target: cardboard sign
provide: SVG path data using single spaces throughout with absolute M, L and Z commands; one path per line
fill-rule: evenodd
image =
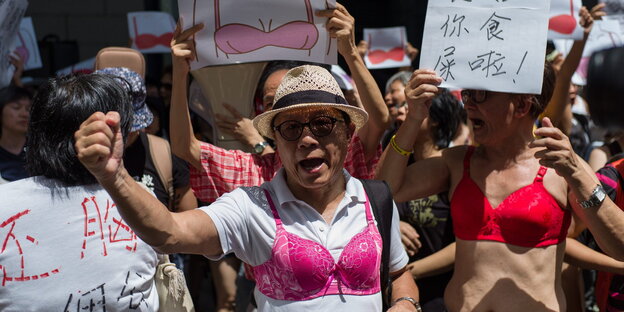
M 174 19 L 170 14 L 163 12 L 131 12 L 127 14 L 128 22 L 129 34 L 131 41 L 131 48 L 141 51 L 143 53 L 171 53 L 170 45 L 176 25 Z
M 333 64 L 337 63 L 336 40 L 329 37 L 325 27 L 327 19 L 315 16 L 316 11 L 335 7 L 335 0 L 177 0 L 184 30 L 198 23 L 204 23 L 204 28 L 195 36 L 197 57 L 191 64 L 192 71 L 205 66 L 272 60 L 298 60 Z
M 43 67 L 42 66 L 42 61 L 40 56 L 39 49 L 31 17 L 24 17 L 21 21 L 18 31 L 14 38 L 11 50 L 18 55 L 24 62 L 24 70 L 29 70 Z
M 442 87 L 477 89 L 504 92 L 537 94 L 541 92 L 548 20 L 549 1 L 537 0 L 509 0 L 505 1 L 489 0 L 438 0 L 429 2 L 422 45 L 429 48 L 422 50 L 420 68 L 434 69 L 444 80 Z
M 582 0 L 551 0 L 550 15 L 548 29 L 548 39 L 564 39 L 562 38 L 579 40 L 583 38 L 583 29 L 579 23 L 579 12 L 582 5 Z
M 11 46 L 14 37 L 18 30 L 22 18 L 29 3 L 25 0 L 0 0 L 0 88 L 9 85 L 15 70 L 14 66 L 10 62 L 9 54 L 11 53 Z
M 68 67 L 61 69 L 56 72 L 56 75 L 59 76 L 66 75 L 74 73 L 91 73 L 94 71 L 95 65 L 95 57 L 94 57 L 78 63 Z
M 364 39 L 369 43 L 369 48 L 364 58 L 367 68 L 372 69 L 389 68 L 410 66 L 411 62 L 405 52 L 405 48 L 407 44 L 407 40 L 405 27 L 390 27 L 388 28 L 364 28 L 363 33 Z

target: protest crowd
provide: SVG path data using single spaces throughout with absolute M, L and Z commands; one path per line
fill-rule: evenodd
M 135 16 L 130 47 L 102 47 L 90 67 L 39 80 L 25 80 L 26 55 L 0 44 L 0 108 L 0 311 L 335 311 L 624 311 L 624 110 L 618 106 L 624 85 L 624 46 L 592 48 L 610 17 L 607 3 L 573 9 L 571 30 L 558 28 L 541 1 L 525 0 L 536 21 L 526 23 L 527 36 L 502 40 L 514 30 L 499 28 L 512 21 L 514 0 L 478 5 L 476 1 L 429 1 L 423 44 L 415 47 L 405 39 L 405 28 L 369 29 L 356 36 L 357 21 L 343 4 L 305 0 L 294 7 L 307 13 L 284 25 L 229 23 L 236 6 L 224 1 L 179 1 L 180 17 L 168 37 L 138 32 Z M 166 39 L 166 61 L 156 81 L 147 74 L 145 46 Z M 461 60 L 462 48 L 477 51 L 481 42 L 469 42 L 479 29 L 487 29 L 488 54 L 474 61 Z M 21 0 L 6 0 L 0 8 L 15 15 Z M 546 34 L 555 31 L 570 34 L 577 33 L 563 44 Z M 484 27 L 467 23 L 470 14 L 486 16 Z M 464 16 L 442 10 L 459 7 Z M 285 15 L 293 8 L 270 8 Z

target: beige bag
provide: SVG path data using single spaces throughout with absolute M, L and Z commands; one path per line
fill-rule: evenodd
M 169 261 L 168 255 L 159 255 L 160 260 L 156 270 L 156 273 L 154 278 L 156 289 L 158 293 L 160 306 L 159 311 L 166 312 L 193 312 L 195 311 L 191 296 L 187 287 L 183 272 L 177 268 L 174 264 Z

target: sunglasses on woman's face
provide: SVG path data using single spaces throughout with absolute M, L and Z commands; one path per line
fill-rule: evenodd
M 288 141 L 297 141 L 301 136 L 305 127 L 308 127 L 312 134 L 317 137 L 321 137 L 328 136 L 334 129 L 336 122 L 345 122 L 342 120 L 327 116 L 318 116 L 305 123 L 294 120 L 283 121 L 280 125 L 274 127 L 274 130 L 278 131 L 283 138 Z
M 462 90 L 461 92 L 462 102 L 466 104 L 469 100 L 473 103 L 476 104 L 480 104 L 486 101 L 488 96 L 488 91 L 482 90 Z

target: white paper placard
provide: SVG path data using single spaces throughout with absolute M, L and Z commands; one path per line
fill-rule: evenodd
M 579 23 L 579 13 L 582 6 L 582 0 L 551 0 L 549 24 L 548 39 L 564 39 L 562 38 L 579 40 L 583 38 L 583 29 Z
M 495 0 L 437 0 L 429 1 L 422 45 L 429 48 L 421 50 L 420 68 L 434 69 L 444 80 L 442 86 L 449 88 L 464 88 L 519 93 L 531 93 L 536 94 L 541 92 L 546 43 L 549 6 L 550 2 L 541 0 L 509 0 L 502 2 Z
M 80 62 L 71 66 L 58 70 L 56 73 L 57 76 L 66 75 L 74 73 L 90 73 L 94 71 L 95 65 L 95 57 L 88 59 Z
M 24 62 L 24 69 L 29 70 L 43 67 L 42 66 L 42 62 L 37 41 L 36 36 L 31 17 L 23 17 L 19 26 L 19 30 L 15 36 L 11 48 L 12 51 L 21 57 Z
M 405 27 L 389 27 L 387 28 L 363 28 L 363 38 L 368 42 L 369 48 L 364 58 L 366 65 L 369 69 L 392 68 L 410 66 L 411 62 L 405 52 L 405 48 L 407 44 L 406 30 Z
M 28 5 L 27 0 L 0 0 L 0 88 L 9 85 L 15 70 L 14 66 L 10 62 L 9 54 L 11 53 L 11 46 L 14 37 L 18 30 L 19 25 Z
M 205 66 L 273 60 L 298 60 L 332 64 L 336 64 L 337 60 L 336 40 L 329 37 L 325 27 L 327 19 L 315 16 L 316 11 L 335 6 L 335 0 L 177 0 L 184 30 L 195 24 L 204 23 L 204 28 L 195 36 L 197 57 L 191 64 L 192 71 Z
M 173 18 L 169 13 L 161 12 L 131 12 L 127 14 L 129 34 L 131 41 L 131 48 L 138 50 L 143 53 L 171 53 L 170 46 L 171 41 L 176 24 Z

